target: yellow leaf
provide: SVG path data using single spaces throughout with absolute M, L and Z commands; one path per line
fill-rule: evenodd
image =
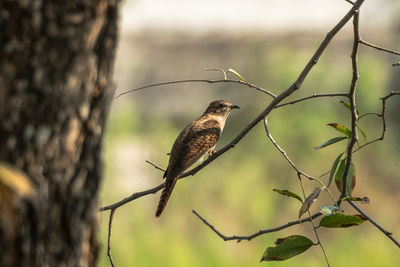
M 6 187 L 10 189 L 19 195 L 23 197 L 27 197 L 33 195 L 34 191 L 32 184 L 25 173 L 19 169 L 9 164 L 4 162 L 0 162 L 0 187 Z

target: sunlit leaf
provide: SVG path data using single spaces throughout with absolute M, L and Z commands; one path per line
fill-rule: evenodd
M 344 153 L 340 153 L 342 154 L 339 154 L 337 158 L 335 160 L 333 164 L 331 169 L 329 178 L 327 187 L 329 187 L 332 181 L 336 171 L 341 158 Z
M 0 185 L 8 188 L 19 195 L 26 197 L 31 195 L 35 192 L 31 182 L 25 173 L 21 170 L 9 164 L 4 162 L 0 162 Z
M 367 197 L 346 197 L 339 199 L 342 201 L 358 201 L 362 204 L 369 204 L 370 202 L 369 198 Z
M 357 128 L 359 132 L 360 132 L 363 137 L 365 142 L 366 142 L 366 135 L 364 131 L 357 125 Z
M 233 74 L 238 77 L 241 81 L 246 82 L 248 81 L 242 77 L 239 73 L 234 70 L 230 68 L 229 67 L 228 72 L 234 73 Z
M 301 197 L 298 195 L 288 190 L 276 189 L 274 189 L 272 190 L 280 194 L 290 197 L 292 197 L 299 200 L 301 202 L 303 202 Z
M 352 163 L 350 166 L 347 177 L 347 191 L 349 196 L 351 196 L 353 190 L 356 184 L 356 177 L 354 164 Z M 346 159 L 341 160 L 341 161 L 336 173 L 335 178 L 335 183 L 337 187 L 340 192 L 342 191 L 342 187 L 344 171 L 346 163 Z
M 298 235 L 294 235 L 283 238 L 280 238 L 275 241 L 275 247 L 268 247 L 265 251 L 260 261 L 281 261 L 286 260 L 302 253 L 309 249 L 313 245 L 314 245 L 312 241 L 306 237 Z
M 333 144 L 343 140 L 346 139 L 348 139 L 348 137 L 344 137 L 342 136 L 340 137 L 335 137 L 320 145 L 313 148 L 313 150 L 318 150 L 325 147 Z
M 323 217 L 320 222 L 320 226 L 331 228 L 344 228 L 352 226 L 356 226 L 362 224 L 365 220 L 366 222 L 367 218 L 361 215 L 348 215 L 340 213 L 335 213 L 334 215 L 328 216 Z
M 351 137 L 352 132 L 349 129 L 342 125 L 337 123 L 331 123 L 327 124 L 327 125 L 332 127 L 338 131 L 342 133 L 348 137 Z
M 316 188 L 305 200 L 299 211 L 299 218 L 306 212 L 308 211 L 311 206 L 319 196 L 320 192 L 322 191 L 324 187 L 318 187 L 320 188 Z
M 322 206 L 324 207 L 320 207 L 320 210 L 322 214 L 327 215 L 328 215 L 328 216 L 333 214 L 338 211 L 343 211 L 340 207 L 336 206 Z

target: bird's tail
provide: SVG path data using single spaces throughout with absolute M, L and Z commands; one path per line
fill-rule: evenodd
M 173 179 L 166 179 L 165 186 L 161 194 L 157 210 L 155 215 L 157 218 L 160 217 L 166 206 L 173 189 L 176 183 L 178 177 L 177 177 Z

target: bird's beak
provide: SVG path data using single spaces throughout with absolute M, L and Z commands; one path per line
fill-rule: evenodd
M 231 105 L 231 109 L 240 109 L 240 107 L 236 105 Z

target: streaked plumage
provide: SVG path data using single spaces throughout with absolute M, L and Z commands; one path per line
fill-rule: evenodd
M 223 100 L 218 100 L 210 103 L 205 112 L 196 120 L 191 123 L 186 127 L 182 131 L 175 141 L 171 150 L 169 163 L 163 177 L 166 178 L 165 187 L 162 192 L 156 214 L 156 217 L 159 217 L 163 211 L 171 194 L 177 180 L 181 174 L 208 152 L 213 150 L 223 130 L 226 119 L 232 109 L 239 108 L 239 107 Z

